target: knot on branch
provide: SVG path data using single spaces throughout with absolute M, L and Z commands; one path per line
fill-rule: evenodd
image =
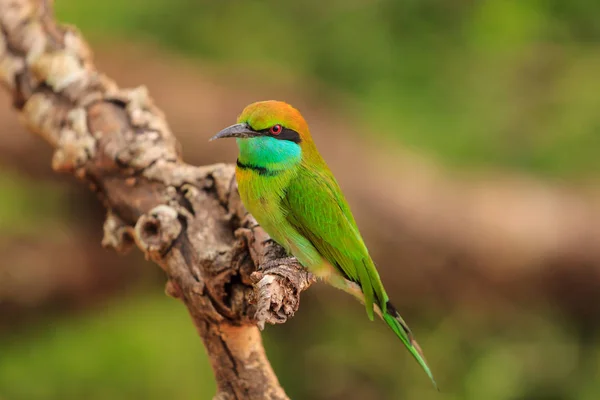
M 142 215 L 138 220 L 135 227 L 135 238 L 137 243 L 141 250 L 145 252 L 147 258 L 151 258 L 155 260 L 161 259 L 169 250 L 183 229 L 176 210 L 170 206 L 164 205 L 159 205 L 146 214 Z
M 264 329 L 264 323 L 277 324 L 285 323 L 288 319 L 292 317 L 299 308 L 300 302 L 300 294 L 316 281 L 315 276 L 310 273 L 294 258 L 284 258 L 286 259 L 273 260 L 262 265 L 260 270 L 253 273 L 252 276 L 257 292 L 257 309 L 255 315 L 255 319 L 260 329 Z

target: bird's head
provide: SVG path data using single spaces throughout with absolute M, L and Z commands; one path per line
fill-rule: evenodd
M 276 164 L 283 164 L 299 162 L 302 157 L 302 152 L 313 146 L 308 127 L 300 112 L 285 102 L 271 100 L 253 103 L 247 106 L 238 118 L 237 123 L 222 130 L 210 139 L 236 138 L 240 152 L 239 161 L 249 163 L 260 166 L 266 166 Z

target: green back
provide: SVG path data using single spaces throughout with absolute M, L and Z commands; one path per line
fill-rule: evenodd
M 299 168 L 296 176 L 289 184 L 282 205 L 287 213 L 286 217 L 290 224 L 300 233 L 307 238 L 325 259 L 336 268 L 348 279 L 359 284 L 363 292 L 368 315 L 373 319 L 373 303 L 376 302 L 383 311 L 388 299 L 376 269 L 361 236 L 349 207 L 333 175 L 322 159 L 317 163 L 312 163 L 309 167 L 303 163 Z

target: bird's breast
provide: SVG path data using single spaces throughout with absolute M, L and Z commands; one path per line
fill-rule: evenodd
M 285 219 L 285 213 L 281 206 L 282 200 L 285 194 L 285 190 L 289 183 L 292 175 L 287 171 L 282 171 L 276 174 L 261 174 L 259 170 L 240 168 L 239 165 L 236 169 L 236 178 L 241 199 L 246 208 L 256 219 L 261 225 L 267 229 L 280 223 Z

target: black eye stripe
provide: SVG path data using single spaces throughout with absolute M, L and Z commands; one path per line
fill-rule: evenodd
M 258 131 L 266 136 L 269 136 L 279 140 L 286 140 L 291 141 L 295 143 L 301 143 L 301 138 L 298 132 L 288 128 L 282 127 L 281 133 L 274 135 L 270 132 L 270 128 L 265 129 Z

